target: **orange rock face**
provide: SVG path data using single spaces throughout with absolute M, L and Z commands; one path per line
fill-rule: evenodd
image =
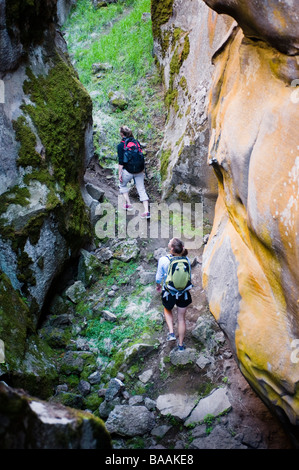
M 269 27 L 260 29 L 258 41 L 244 35 L 250 30 L 256 29 L 260 19 L 253 10 L 253 1 L 205 1 L 220 12 L 230 13 L 223 4 L 229 4 L 235 8 L 233 15 L 244 29 L 236 26 L 225 43 L 214 56 L 215 71 L 209 109 L 211 128 L 211 138 L 209 150 L 209 163 L 213 165 L 218 180 L 219 192 L 213 229 L 204 253 L 203 277 L 211 311 L 228 336 L 242 372 L 262 398 L 282 417 L 286 416 L 293 425 L 299 425 L 299 140 L 297 128 L 299 120 L 299 94 L 294 86 L 299 83 L 299 56 L 293 55 L 296 41 L 291 41 L 286 17 L 284 49 L 287 54 L 269 44 Z M 283 14 L 291 2 L 268 1 L 267 6 L 276 4 L 277 10 L 272 10 L 273 18 L 278 10 Z M 264 23 L 271 23 L 270 9 Z M 299 14 L 299 6 L 294 7 L 295 13 Z M 249 8 L 244 14 L 245 3 Z

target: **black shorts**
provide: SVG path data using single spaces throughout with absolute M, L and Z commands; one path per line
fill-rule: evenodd
M 189 291 L 187 291 L 187 299 L 185 299 L 185 294 L 183 294 L 177 298 L 175 297 L 177 296 L 169 294 L 168 297 L 163 297 L 165 291 L 162 291 L 162 303 L 165 308 L 169 310 L 173 309 L 175 305 L 182 308 L 186 307 L 193 302 Z

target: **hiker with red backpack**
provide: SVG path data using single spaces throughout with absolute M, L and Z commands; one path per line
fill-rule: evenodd
M 157 291 L 162 293 L 162 303 L 164 307 L 164 315 L 169 332 L 167 336 L 167 341 L 175 341 L 176 337 L 174 333 L 172 308 L 177 305 L 178 319 L 178 335 L 179 337 L 177 350 L 181 351 L 185 350 L 184 340 L 186 328 L 186 323 L 185 316 L 188 305 L 190 305 L 192 301 L 190 290 L 192 288 L 191 277 L 191 265 L 187 256 L 188 252 L 181 240 L 177 238 L 174 238 L 169 241 L 168 247 L 170 254 L 162 257 L 159 259 L 156 278 Z
M 141 218 L 150 218 L 149 206 L 148 202 L 149 198 L 145 189 L 144 183 L 145 171 L 145 167 L 144 158 L 140 144 L 134 137 L 131 129 L 127 126 L 121 126 L 120 131 L 121 141 L 117 147 L 118 154 L 120 191 L 124 198 L 124 209 L 128 211 L 134 210 L 129 198 L 129 189 L 127 185 L 133 178 L 136 185 L 137 192 L 138 192 L 140 201 L 143 203 L 144 209 L 144 213 L 141 214 Z

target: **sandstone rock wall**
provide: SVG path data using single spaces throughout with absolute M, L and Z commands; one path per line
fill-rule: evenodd
M 0 122 L 0 225 L 1 229 L 0 246 L 0 337 L 6 347 L 6 363 L 0 364 L 1 372 L 12 372 L 22 366 L 28 348 L 27 335 L 34 333 L 45 298 L 56 275 L 62 270 L 64 263 L 77 253 L 78 249 L 89 239 L 91 233 L 89 215 L 82 197 L 81 189 L 85 167 L 93 155 L 92 138 L 92 104 L 89 96 L 80 83 L 67 55 L 66 45 L 56 26 L 57 15 L 56 0 L 38 1 L 0 0 L 0 81 L 1 85 Z M 16 357 L 16 344 L 19 352 Z
M 209 104 L 211 132 L 209 159 L 217 175 L 219 192 L 213 229 L 204 253 L 204 284 L 212 313 L 229 338 L 242 372 L 262 398 L 283 420 L 291 423 L 296 435 L 299 422 L 299 369 L 296 351 L 298 347 L 299 329 L 298 315 L 299 311 L 299 209 L 299 145 L 297 127 L 299 107 L 294 85 L 299 76 L 298 45 L 299 36 L 298 23 L 299 8 L 296 2 L 282 1 L 257 2 L 249 0 L 243 1 L 207 0 L 206 3 L 219 12 L 232 15 L 239 23 L 213 57 L 215 69 Z
M 209 141 L 209 132 L 208 119 L 206 111 L 208 93 L 211 86 L 213 67 L 211 60 L 212 55 L 229 30 L 233 22 L 232 18 L 225 16 L 220 16 L 207 7 L 202 1 L 189 1 L 175 0 L 164 2 L 152 0 L 152 17 L 155 48 L 154 52 L 160 66 L 165 88 L 165 98 L 168 114 L 164 137 L 160 153 L 163 198 L 178 198 L 183 201 L 194 201 L 198 202 L 203 198 L 205 212 L 204 216 L 212 221 L 215 201 L 217 196 L 217 181 L 211 168 L 206 164 Z

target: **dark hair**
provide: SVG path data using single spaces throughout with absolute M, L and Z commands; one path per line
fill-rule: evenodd
M 129 127 L 124 125 L 120 127 L 120 133 L 122 133 L 123 134 L 125 138 L 134 138 L 132 131 Z
M 174 253 L 182 256 L 186 256 L 188 255 L 188 251 L 184 246 L 183 242 L 179 239 L 177 238 L 173 238 L 170 242 L 171 247 Z

